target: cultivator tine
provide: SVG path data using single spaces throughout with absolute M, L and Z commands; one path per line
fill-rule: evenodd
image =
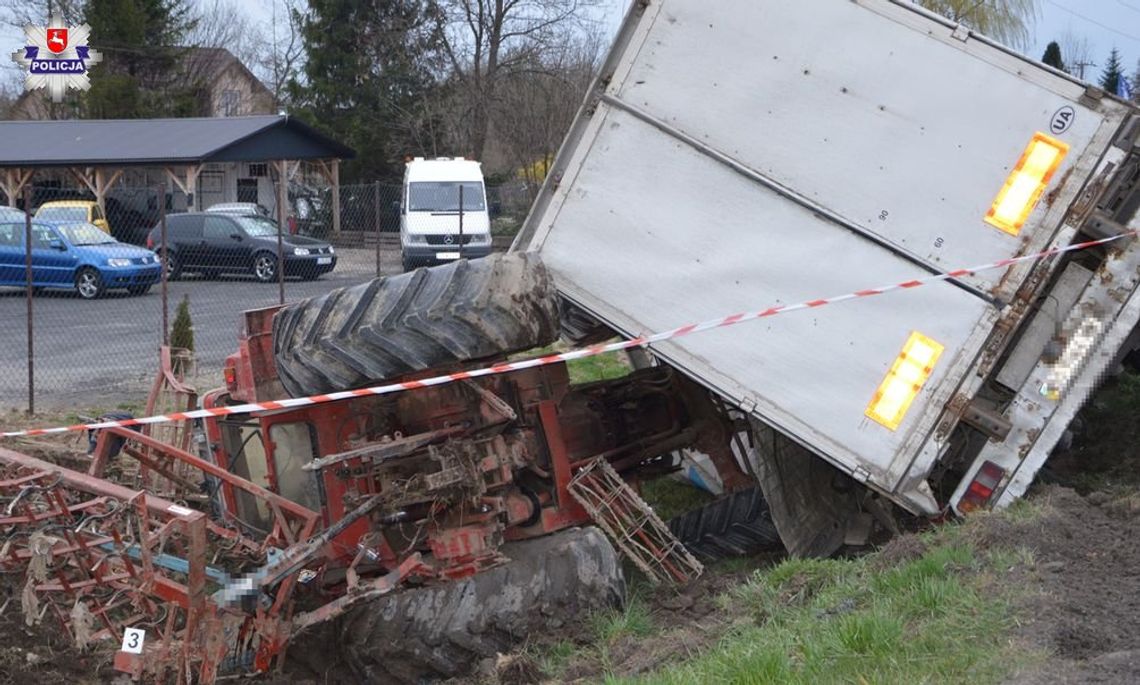
M 703 571 L 703 567 L 673 534 L 652 509 L 618 474 L 602 456 L 581 468 L 568 485 L 570 493 L 586 510 L 597 525 L 602 528 L 629 559 L 655 583 L 664 581 L 682 584 L 699 577 Z
M 196 389 L 187 383 L 186 377 L 192 371 L 193 359 L 192 354 L 185 350 L 171 348 L 165 345 L 160 347 L 160 368 L 148 396 L 146 407 L 146 416 L 163 415 L 196 409 L 198 395 Z M 193 469 L 158 452 L 152 456 L 150 448 L 144 448 L 140 460 L 140 488 L 164 497 L 178 498 L 199 493 L 187 487 L 187 480 L 194 475 Z M 142 433 L 162 443 L 184 451 L 190 451 L 192 436 L 192 420 L 143 425 Z
M 117 670 L 156 682 L 211 683 L 224 671 L 266 671 L 284 651 L 292 608 L 293 576 L 261 591 L 272 601 L 245 608 L 214 603 L 206 593 L 207 578 L 224 585 L 231 580 L 227 572 L 206 563 L 212 548 L 217 556 L 230 552 L 238 562 L 248 563 L 251 550 L 264 554 L 268 545 L 295 539 L 300 546 L 316 532 L 317 514 L 173 447 L 127 429 L 109 429 L 98 441 L 105 448 L 112 436 L 124 440 L 123 455 L 178 464 L 179 478 L 196 487 L 208 474 L 265 499 L 277 518 L 278 540 L 252 541 L 240 532 L 208 520 L 205 514 L 151 494 L 0 448 L 0 572 L 24 575 L 21 599 L 26 620 L 34 623 L 51 616 L 80 647 L 107 640 L 118 642 L 129 627 L 147 631 L 143 653 L 117 652 L 114 663 Z

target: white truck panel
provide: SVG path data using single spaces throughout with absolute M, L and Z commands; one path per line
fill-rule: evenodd
M 912 17 L 912 11 L 882 3 L 827 2 L 811 12 L 803 2 L 718 1 L 714 2 L 654 2 L 644 20 L 653 24 L 640 49 L 626 52 L 632 59 L 628 76 L 610 86 L 611 93 L 803 195 L 939 270 L 993 261 L 1020 253 L 1032 229 L 1051 235 L 1061 217 L 1041 222 L 1050 205 L 1042 202 L 1020 236 L 1012 236 L 982 221 L 992 201 L 1035 131 L 1049 132 L 1053 116 L 1064 106 L 1075 110 L 1069 129 L 1055 136 L 1072 146 L 1061 176 L 1086 149 L 1105 117 L 1076 102 L 1084 89 L 1068 80 L 1052 78 L 1049 89 L 973 54 L 943 26 L 933 26 L 944 40 L 932 40 L 928 21 L 920 29 L 886 19 L 867 7 L 878 7 L 889 16 Z M 986 291 L 995 285 L 1003 272 L 984 272 L 965 280 Z
M 558 225 L 541 246 L 543 259 L 569 296 L 632 334 L 657 331 L 723 314 L 750 311 L 907 280 L 924 274 L 913 264 L 761 187 L 692 149 L 678 145 L 627 113 L 609 111 L 592 146 L 603 153 L 589 156 L 557 218 Z M 740 404 L 756 403 L 759 414 L 775 418 L 780 428 L 847 464 L 862 464 L 881 480 L 907 438 L 915 431 L 925 434 L 934 418 L 913 410 L 896 432 L 865 418 L 864 410 L 911 332 L 917 329 L 948 347 L 928 386 L 935 387 L 955 368 L 955 351 L 963 348 L 990 306 L 954 285 L 939 282 L 902 294 L 886 295 L 784 315 L 706 333 L 654 348 L 684 368 L 701 368 L 703 378 Z M 652 179 L 653 193 L 644 192 L 646 180 Z M 588 289 L 578 286 L 588 273 Z

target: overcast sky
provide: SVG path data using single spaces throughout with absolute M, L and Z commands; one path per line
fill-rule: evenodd
M 1065 48 L 1067 36 L 1087 40 L 1091 62 L 1096 66 L 1087 67 L 1084 77 L 1092 82 L 1098 78 L 1110 50 L 1115 46 L 1121 53 L 1125 73 L 1131 75 L 1135 73 L 1140 55 L 1140 0 L 1039 0 L 1040 14 L 1032 29 L 1033 43 L 1026 51 L 1031 58 L 1040 59 L 1048 42 L 1055 39 Z M 23 44 L 22 31 L 3 24 L 0 29 L 0 76 L 5 84 L 22 79 L 9 56 Z M 610 32 L 615 32 L 631 0 L 602 0 L 600 19 Z M 257 20 L 269 23 L 275 0 L 254 0 L 243 3 Z M 825 0 L 810 0 L 817 3 Z

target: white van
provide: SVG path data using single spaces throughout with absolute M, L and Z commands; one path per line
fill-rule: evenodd
M 421 265 L 486 256 L 491 250 L 490 222 L 480 162 L 457 158 L 415 159 L 406 164 L 402 193 L 400 227 L 403 268 L 408 271 Z

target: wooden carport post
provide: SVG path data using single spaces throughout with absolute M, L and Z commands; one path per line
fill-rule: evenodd
M 198 199 L 196 193 L 196 182 L 201 169 L 201 165 L 190 165 L 185 168 L 185 183 L 181 177 L 181 174 L 176 173 L 172 168 L 168 167 L 164 169 L 167 176 L 174 184 L 178 188 L 188 197 L 188 204 L 187 211 L 197 211 Z
M 29 181 L 34 173 L 34 169 L 28 169 L 13 168 L 5 170 L 4 176 L 0 180 L 0 187 L 5 193 L 9 207 L 17 207 L 17 201 L 24 187 Z M 31 207 L 24 207 L 30 213 Z
M 323 175 L 330 184 L 332 188 L 332 226 L 334 235 L 339 237 L 341 230 L 341 200 L 339 190 L 340 185 L 339 178 L 339 159 L 333 159 L 328 162 L 322 160 L 318 160 L 317 164 Z
M 284 279 L 285 267 L 283 241 L 283 235 L 285 231 L 288 213 L 287 187 L 288 181 L 288 161 L 281 160 L 276 163 L 278 174 L 277 201 L 278 214 L 277 249 L 277 271 L 279 290 L 279 304 L 283 305 L 285 301 L 284 288 Z
M 107 216 L 105 200 L 106 193 L 120 177 L 124 173 L 122 169 L 114 171 L 108 178 L 106 169 L 100 167 L 94 169 L 86 168 L 81 171 L 74 168 L 70 169 L 75 177 L 94 194 L 102 215 L 105 220 Z

